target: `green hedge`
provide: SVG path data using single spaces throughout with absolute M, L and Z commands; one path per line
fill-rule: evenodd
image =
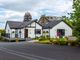
M 8 42 L 9 40 L 1 36 L 0 37 L 0 42 Z

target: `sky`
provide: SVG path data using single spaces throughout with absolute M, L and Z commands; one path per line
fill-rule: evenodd
M 4 29 L 5 27 L 6 21 L 23 21 L 23 17 L 25 13 L 26 11 L 27 13 L 27 11 L 31 13 L 33 19 L 39 19 L 41 15 L 45 15 L 43 14 L 50 16 L 67 16 L 68 14 L 66 13 L 71 13 L 72 11 L 72 0 L 0 0 L 0 29 Z

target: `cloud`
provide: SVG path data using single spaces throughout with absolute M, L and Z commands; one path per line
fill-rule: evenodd
M 68 15 L 66 14 L 72 12 L 72 0 L 57 0 L 59 1 L 55 0 L 33 0 L 35 1 L 31 0 L 0 0 L 0 22 L 6 22 L 8 20 L 16 20 L 14 21 L 18 20 L 16 21 L 22 21 L 23 19 L 23 17 L 26 11 L 29 11 L 31 14 L 33 18 L 34 19 L 38 18 L 43 14 L 54 16 L 55 14 L 55 16 L 59 16 Z
M 59 1 L 55 0 L 34 0 L 36 1 L 30 0 L 12 0 L 10 1 L 6 0 L 2 0 L 1 2 L 0 0 L 1 6 L 2 8 L 3 6 L 3 8 L 17 11 L 22 11 L 31 10 L 29 11 L 33 10 L 37 10 L 46 9 L 47 8 L 52 10 L 53 9 L 60 11 L 64 11 L 68 8 L 70 8 L 72 4 L 72 0 L 57 0 Z

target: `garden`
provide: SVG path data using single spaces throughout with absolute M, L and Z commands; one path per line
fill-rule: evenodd
M 55 38 L 51 38 L 42 36 L 38 38 L 37 36 L 36 40 L 38 40 L 38 43 L 43 44 L 50 44 L 54 45 L 55 44 L 60 45 L 64 45 L 75 46 L 79 46 L 80 45 L 78 40 L 76 39 L 77 40 L 73 40 L 75 39 L 71 40 L 67 37 Z

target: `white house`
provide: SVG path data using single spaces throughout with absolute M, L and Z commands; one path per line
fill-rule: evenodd
M 43 36 L 50 36 L 52 38 L 60 37 L 65 36 L 72 36 L 72 30 L 71 26 L 68 25 L 68 24 L 61 20 L 55 20 L 50 22 L 49 22 L 44 25 L 43 28 Z
M 28 13 L 25 13 L 24 20 L 23 22 L 11 21 L 7 21 L 6 24 L 5 28 L 6 32 L 6 36 L 10 38 L 17 38 L 15 37 L 22 38 L 26 38 L 30 37 L 31 38 L 35 38 L 36 36 L 39 37 L 42 35 L 42 26 L 36 21 L 38 20 L 32 20 L 32 15 L 31 17 L 30 13 L 26 12 Z
M 72 36 L 72 29 L 68 24 L 61 20 L 58 20 L 48 21 L 46 24 L 42 25 L 41 24 L 36 21 L 38 20 L 32 20 L 32 18 L 31 14 L 27 12 L 28 13 L 25 13 L 23 22 L 11 21 L 7 21 L 6 24 L 5 28 L 6 32 L 6 36 L 10 38 L 18 38 L 16 37 L 21 38 L 29 38 L 27 37 L 33 38 L 43 36 L 50 36 L 52 38 L 60 37 L 65 36 Z

